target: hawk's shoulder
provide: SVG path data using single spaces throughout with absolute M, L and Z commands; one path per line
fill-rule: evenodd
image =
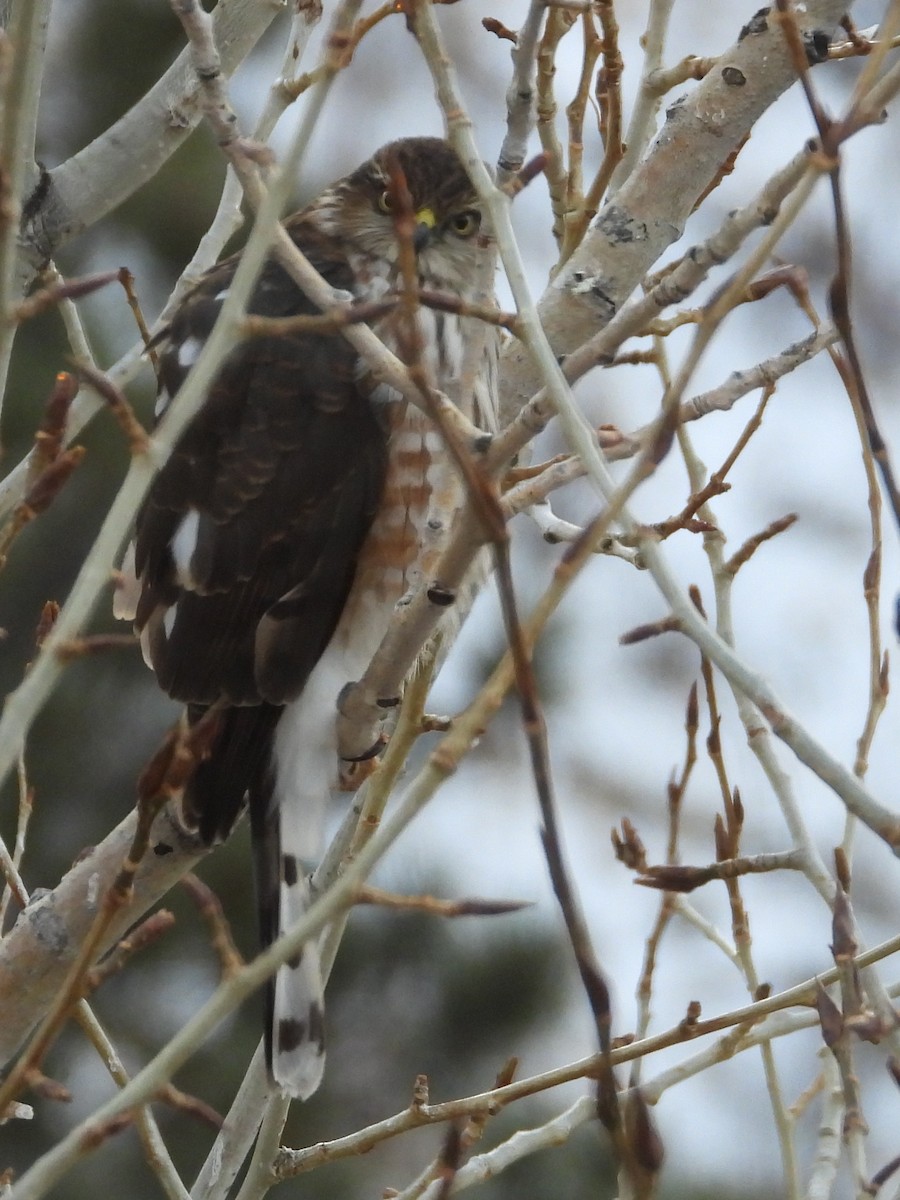
M 219 263 L 204 274 L 183 299 L 167 325 L 154 339 L 160 350 L 160 398 L 155 415 L 161 417 L 168 403 L 180 387 L 214 326 L 242 256 L 237 253 Z M 315 269 L 335 288 L 352 294 L 356 290 L 352 266 L 337 240 L 322 230 L 304 211 L 285 223 L 287 231 Z M 269 257 L 264 264 L 248 305 L 249 314 L 267 317 L 283 317 L 316 314 L 318 310 L 275 258 Z M 239 356 L 246 359 L 253 349 L 247 343 L 240 349 Z M 346 351 L 340 357 L 349 359 L 355 356 L 345 341 Z M 322 338 L 307 338 L 310 347 Z M 295 336 L 298 343 L 304 341 L 303 334 Z M 334 357 L 334 345 L 328 352 Z

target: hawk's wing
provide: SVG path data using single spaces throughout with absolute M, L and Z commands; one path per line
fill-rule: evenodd
M 386 437 L 357 383 L 358 356 L 342 336 L 301 333 L 254 337 L 238 344 L 228 357 L 205 402 L 153 484 L 137 521 L 134 567 L 142 585 L 136 620 L 160 683 L 174 698 L 205 706 L 221 698 L 233 704 L 283 703 L 298 695 L 332 635 L 351 585 L 358 551 L 377 510 L 386 466 Z M 231 259 L 204 278 L 178 311 L 166 336 L 161 359 L 161 387 L 174 396 L 209 333 L 237 265 Z M 249 307 L 253 314 L 280 317 L 317 311 L 279 265 L 272 260 L 264 268 Z M 332 285 L 350 290 L 351 268 L 321 233 L 300 222 L 292 234 Z
M 255 821 L 268 820 L 272 740 L 282 705 L 298 696 L 335 630 L 352 584 L 358 553 L 378 508 L 387 466 L 386 436 L 358 382 L 358 356 L 342 336 L 298 332 L 254 337 L 238 343 L 225 360 L 198 414 L 184 431 L 149 492 L 136 521 L 134 563 L 139 589 L 135 618 L 145 652 L 163 688 L 195 715 L 219 700 L 226 704 L 213 751 L 192 776 L 182 808 L 206 841 L 227 835 L 249 793 Z M 238 263 L 232 258 L 208 273 L 183 302 L 162 340 L 160 412 L 176 393 L 210 333 Z M 279 264 L 271 260 L 264 267 L 248 308 L 255 315 L 282 317 L 317 312 Z M 351 268 L 330 239 L 301 219 L 291 223 L 291 235 L 334 287 L 352 289 Z

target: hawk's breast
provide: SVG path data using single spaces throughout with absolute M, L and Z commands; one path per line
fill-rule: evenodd
M 433 578 L 454 516 L 463 502 L 464 483 L 433 421 L 386 384 L 376 382 L 361 362 L 361 385 L 388 433 L 387 470 L 379 509 L 360 551 L 354 582 L 336 634 L 364 657 L 372 657 L 386 631 L 393 607 L 402 599 Z M 459 404 L 467 337 L 486 333 L 480 322 L 423 306 L 417 312 L 419 352 L 428 382 Z M 383 260 L 360 255 L 351 257 L 358 298 L 375 302 L 396 287 L 396 267 Z M 409 337 L 404 337 L 406 314 L 395 310 L 372 326 L 386 346 L 404 360 L 409 358 Z M 492 329 L 485 341 L 483 368 L 476 385 L 475 412 L 484 407 L 479 383 L 493 389 L 492 361 L 496 356 L 496 339 Z M 420 281 L 423 288 L 447 292 L 453 290 L 441 278 L 425 277 Z

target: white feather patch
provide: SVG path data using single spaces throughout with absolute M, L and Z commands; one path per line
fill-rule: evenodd
M 113 617 L 118 620 L 133 621 L 136 615 L 137 606 L 141 593 L 141 585 L 135 574 L 135 551 L 134 544 L 130 543 L 126 551 L 120 567 L 120 576 L 113 596 Z
M 141 631 L 140 636 L 140 643 L 142 656 L 146 665 L 150 670 L 154 670 L 153 661 L 151 651 L 151 631 L 148 623 Z
M 177 603 L 170 606 L 166 611 L 163 618 L 163 626 L 166 637 L 170 638 L 172 634 L 177 616 Z
M 203 348 L 204 342 L 199 338 L 191 336 L 185 339 L 178 347 L 177 358 L 178 365 L 184 369 L 189 369 L 197 360 Z
M 199 528 L 200 514 L 197 509 L 190 509 L 183 518 L 171 540 L 170 549 L 175 567 L 176 577 L 181 586 L 190 590 L 196 585 L 189 566 L 196 547 Z
M 325 802 L 337 778 L 336 702 L 340 690 L 349 679 L 343 654 L 336 648 L 333 640 L 314 669 L 300 697 L 287 705 L 277 727 L 273 747 L 275 782 L 273 801 L 281 814 L 281 852 L 295 855 L 303 864 L 310 865 L 321 851 L 322 819 Z

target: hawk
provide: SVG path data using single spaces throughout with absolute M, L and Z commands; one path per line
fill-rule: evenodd
M 262 945 L 267 945 L 301 916 L 310 899 L 306 874 L 319 851 L 321 812 L 337 776 L 336 702 L 344 685 L 361 677 L 384 635 L 397 602 L 425 583 L 462 490 L 448 453 L 428 417 L 374 377 L 349 342 L 339 334 L 305 331 L 251 337 L 235 345 L 154 483 L 137 518 L 133 547 L 134 584 L 123 591 L 117 614 L 132 618 L 160 684 L 196 721 L 214 704 L 220 714 L 209 756 L 195 769 L 183 801 L 185 817 L 207 843 L 226 837 L 245 805 L 249 805 Z M 284 223 L 291 238 L 330 284 L 362 302 L 383 299 L 400 281 L 391 178 L 404 179 L 415 217 L 415 261 L 420 287 L 472 299 L 488 249 L 478 198 L 454 150 L 440 138 L 410 138 L 392 142 Z M 285 1093 L 305 1098 L 318 1087 L 324 1064 L 322 991 L 317 948 L 311 944 L 280 970 L 269 988 L 265 1039 L 270 1077 Z M 435 387 L 469 404 L 484 428 L 494 428 L 497 336 L 472 318 L 422 307 L 419 312 L 421 357 Z M 158 418 L 184 381 L 214 323 L 237 266 L 233 257 L 210 270 L 185 298 L 160 337 Z M 273 257 L 262 270 L 248 309 L 253 314 L 280 318 L 318 311 Z M 472 397 L 458 397 L 464 347 L 477 331 L 485 346 Z M 401 354 L 398 316 L 391 312 L 371 325 L 388 347 Z

